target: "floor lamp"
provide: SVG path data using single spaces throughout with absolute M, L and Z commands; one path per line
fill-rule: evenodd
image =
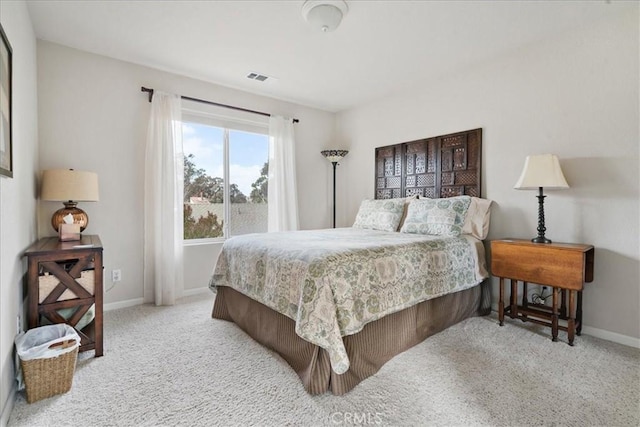
M 348 150 L 324 150 L 320 152 L 328 161 L 332 163 L 333 167 L 333 228 L 337 227 L 336 226 L 336 167 L 338 164 L 338 162 L 348 154 Z

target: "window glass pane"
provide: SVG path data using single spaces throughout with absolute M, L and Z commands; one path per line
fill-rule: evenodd
M 183 134 L 184 166 L 184 239 L 194 239 L 223 237 L 224 203 L 223 167 L 224 163 L 224 129 L 193 122 L 183 122 L 182 130 Z
M 235 235 L 260 232 L 266 232 L 268 224 L 267 191 L 268 161 L 269 140 L 268 135 L 234 130 L 229 130 L 229 179 L 231 184 L 229 190 L 230 207 L 229 230 L 230 235 Z

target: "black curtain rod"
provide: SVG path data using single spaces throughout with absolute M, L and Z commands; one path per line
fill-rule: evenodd
M 220 107 L 256 114 L 270 117 L 272 114 L 243 108 L 215 102 L 200 99 L 187 96 L 181 96 L 182 99 L 197 102 Z M 140 91 L 148 93 L 148 99 L 151 103 L 154 93 L 154 89 L 147 88 L 142 86 Z M 294 118 L 292 123 L 297 123 L 300 121 Z

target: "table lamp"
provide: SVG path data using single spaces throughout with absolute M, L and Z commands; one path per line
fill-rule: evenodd
M 543 193 L 543 188 L 550 189 L 562 189 L 569 188 L 561 169 L 557 155 L 552 154 L 545 154 L 541 155 L 526 156 L 525 164 L 521 175 L 514 188 L 517 189 L 539 189 L 538 200 L 539 205 L 538 214 L 538 236 L 530 240 L 535 243 L 552 243 L 551 239 L 545 238 L 544 198 L 546 197 Z
M 52 226 L 57 232 L 60 224 L 64 222 L 63 218 L 69 214 L 73 215 L 73 222 L 80 225 L 81 232 L 87 227 L 89 220 L 88 215 L 81 209 L 77 207 L 77 203 L 81 201 L 98 201 L 99 199 L 97 174 L 92 172 L 78 171 L 71 169 L 58 169 L 56 170 L 47 170 L 43 171 L 41 192 L 41 199 L 48 201 L 62 201 L 65 206 L 53 214 L 51 221 Z

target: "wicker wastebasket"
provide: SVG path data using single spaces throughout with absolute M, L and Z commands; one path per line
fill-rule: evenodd
M 32 329 L 16 339 L 16 345 L 25 386 L 27 403 L 32 403 L 50 397 L 68 392 L 71 388 L 76 365 L 80 339 L 77 333 L 71 326 L 64 324 L 55 324 Z

